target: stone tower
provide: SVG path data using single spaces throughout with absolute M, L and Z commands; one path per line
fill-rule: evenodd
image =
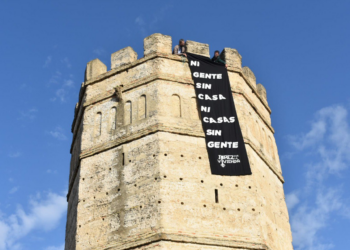
M 251 249 L 290 250 L 292 238 L 283 187 L 283 178 L 270 118 L 271 111 L 268 105 L 265 88 L 260 84 L 256 84 L 256 79 L 250 68 L 241 66 L 241 56 L 235 49 L 225 48 L 220 55 L 227 61 L 231 87 L 253 175 L 243 176 L 225 176 L 211 175 L 203 131 L 197 108 L 194 86 L 186 59 L 172 54 L 172 40 L 170 36 L 154 34 L 144 39 L 144 57 L 137 59 L 137 54 L 130 46 L 111 54 L 111 71 L 98 58 L 87 63 L 84 83 L 81 88 L 72 128 L 73 135 L 68 196 L 68 214 L 66 230 L 66 250 L 104 249 L 112 250 L 127 249 L 168 250 L 206 250 Z M 209 56 L 209 45 L 187 40 L 187 52 Z

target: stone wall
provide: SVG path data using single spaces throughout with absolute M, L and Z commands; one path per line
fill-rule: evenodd
M 225 48 L 221 55 L 229 64 L 228 71 L 233 95 L 253 174 L 249 176 L 223 176 L 211 175 L 199 113 L 197 107 L 193 83 L 188 65 L 181 57 L 171 54 L 171 37 L 158 34 L 145 38 L 145 56 L 137 60 L 137 54 L 129 47 L 114 53 L 111 58 L 112 69 L 106 72 L 98 59 L 88 63 L 86 74 L 87 78 L 83 85 L 72 128 L 74 133 L 71 151 L 72 155 L 68 196 L 68 211 L 66 237 L 66 250 L 81 249 L 234 249 L 292 249 L 289 219 L 284 197 L 282 173 L 270 117 L 271 112 L 266 99 L 266 90 L 262 85 L 257 88 L 255 75 L 249 68 L 241 66 L 241 57 L 235 49 Z M 209 56 L 209 45 L 188 41 L 189 51 Z

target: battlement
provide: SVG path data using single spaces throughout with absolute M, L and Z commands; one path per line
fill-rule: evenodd
M 84 82 L 81 87 L 72 126 L 73 138 L 72 144 L 69 183 L 67 198 L 69 203 L 66 236 L 66 250 L 85 249 L 108 249 L 112 250 L 136 249 L 189 249 L 193 250 L 206 249 L 224 250 L 233 248 L 240 249 L 291 250 L 291 235 L 283 189 L 283 178 L 268 105 L 264 86 L 257 84 L 256 77 L 250 68 L 242 66 L 242 57 L 236 49 L 224 48 L 219 55 L 226 61 L 229 80 L 252 172 L 250 176 L 223 176 L 211 174 L 200 114 L 197 105 L 194 84 L 186 57 L 172 54 L 172 37 L 158 33 L 144 38 L 144 54 L 141 59 L 130 46 L 112 53 L 110 71 L 98 58 L 87 63 Z M 209 44 L 187 40 L 186 45 L 187 52 L 210 57 Z
M 172 55 L 172 37 L 158 33 L 156 33 L 149 36 L 144 39 L 144 57 L 138 60 L 137 57 L 137 53 L 129 46 L 111 54 L 111 73 L 127 69 L 142 62 L 149 57 L 156 55 L 161 56 Z M 255 74 L 247 67 L 242 67 L 242 57 L 236 49 L 228 48 L 224 48 L 220 54 L 220 57 L 225 60 L 228 66 L 228 71 L 240 72 L 249 83 L 254 90 L 257 90 Z M 86 72 L 86 82 L 95 81 L 103 77 L 106 72 L 107 74 L 107 66 L 102 63 L 99 59 L 95 59 L 87 63 Z M 187 40 L 185 46 L 187 52 L 210 57 L 210 52 L 208 44 Z M 266 95 L 259 95 L 259 92 L 255 92 L 266 102 L 267 105 Z
M 175 55 L 172 54 L 172 37 L 158 33 L 156 33 L 149 36 L 144 39 L 144 57 L 138 59 L 137 53 L 129 46 L 111 54 L 111 67 L 110 71 L 107 71 L 107 66 L 97 58 L 87 63 L 85 74 L 85 80 L 83 84 L 76 109 L 77 111 L 79 109 L 86 86 L 89 85 L 94 84 L 115 75 L 133 68 L 150 60 L 160 57 L 188 63 L 186 58 Z M 251 91 L 268 112 L 270 114 L 271 110 L 268 104 L 266 96 L 266 90 L 260 82 L 258 87 L 256 83 L 256 78 L 253 72 L 246 66 L 242 68 L 242 57 L 236 49 L 228 48 L 224 48 L 220 54 L 220 57 L 225 60 L 228 66 L 227 68 L 228 72 L 232 72 L 240 74 L 242 78 L 251 89 Z M 185 45 L 187 52 L 210 57 L 209 45 L 208 44 L 187 40 Z M 75 119 L 73 120 L 72 132 L 74 129 Z M 273 131 L 271 124 L 267 122 L 270 129 Z M 188 80 L 192 82 L 189 76 L 187 76 Z M 253 109 L 257 109 L 255 104 Z

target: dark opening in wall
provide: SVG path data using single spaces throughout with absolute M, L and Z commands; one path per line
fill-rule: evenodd
M 219 203 L 218 190 L 219 189 L 215 189 L 215 203 Z
M 122 153 L 122 164 L 124 167 L 125 163 L 125 155 L 126 154 Z

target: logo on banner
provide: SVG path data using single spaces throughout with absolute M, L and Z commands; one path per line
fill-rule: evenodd
M 241 161 L 238 159 L 239 155 L 219 155 L 218 161 L 220 164 L 220 166 L 224 168 L 226 165 L 227 164 L 238 163 Z

